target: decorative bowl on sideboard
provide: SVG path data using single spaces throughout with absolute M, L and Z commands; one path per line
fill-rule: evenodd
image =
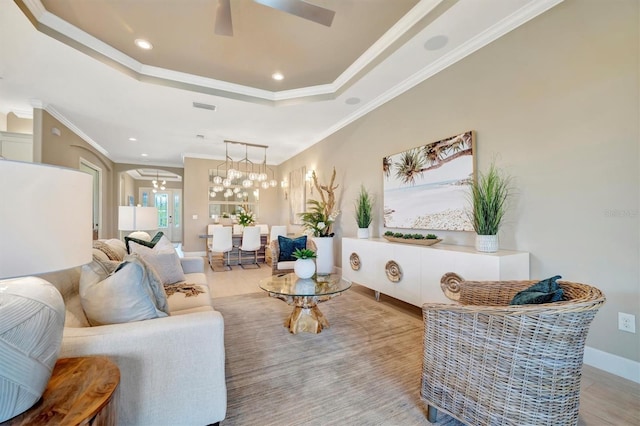
M 408 239 L 389 236 L 384 235 L 383 237 L 387 240 L 391 242 L 395 242 L 399 243 L 419 245 L 429 246 L 433 245 L 442 241 L 442 239 L 420 239 L 408 238 Z

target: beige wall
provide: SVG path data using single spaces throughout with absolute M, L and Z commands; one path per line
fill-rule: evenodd
M 468 130 L 477 131 L 477 166 L 483 171 L 495 156 L 497 164 L 515 177 L 517 194 L 500 235 L 501 247 L 531 252 L 531 278 L 543 278 L 559 274 L 568 280 L 592 284 L 605 291 L 608 301 L 594 321 L 587 345 L 639 362 L 639 335 L 617 331 L 617 311 L 632 313 L 640 319 L 639 141 L 639 12 L 636 0 L 618 0 L 615 5 L 599 0 L 567 0 L 556 7 L 374 111 L 280 166 L 282 174 L 303 165 L 317 169 L 325 181 L 333 164 L 338 172 L 341 215 L 338 236 L 355 236 L 356 226 L 353 216 L 353 200 L 361 183 L 370 188 L 378 200 L 373 234 L 383 233 L 381 157 Z M 437 231 L 446 243 L 473 245 L 474 233 Z
M 114 163 L 95 149 L 81 138 L 47 112 L 42 110 L 36 110 L 33 115 L 41 118 L 41 129 L 34 129 L 34 159 L 36 155 L 35 151 L 38 144 L 36 135 L 41 133 L 41 162 L 77 169 L 79 168 L 81 158 L 93 164 L 102 170 L 102 222 L 100 232 L 100 238 L 111 238 L 117 236 L 117 215 L 115 215 L 117 198 L 117 182 L 114 170 Z M 60 137 L 50 131 L 54 127 L 60 130 Z M 40 119 L 33 122 L 39 123 Z
M 209 203 L 207 194 L 209 186 L 209 170 L 219 164 L 220 160 L 213 160 L 185 157 L 184 164 L 184 188 L 183 192 L 184 202 L 184 225 L 183 248 L 185 252 L 204 252 L 205 241 L 197 236 L 206 233 L 207 225 L 212 222 L 209 217 Z M 257 219 L 261 223 L 266 223 L 270 225 L 279 224 L 283 197 L 280 188 L 272 188 L 260 191 L 259 212 Z M 278 167 L 268 166 L 274 169 L 277 176 Z M 197 215 L 197 219 L 193 219 L 193 215 Z
M 118 206 L 125 206 L 129 205 L 128 201 L 130 196 L 134 198 L 134 205 L 138 203 L 137 196 L 138 193 L 135 186 L 135 180 L 128 174 L 120 171 L 119 176 L 120 183 L 119 187 Z
M 7 114 L 0 113 L 0 131 L 4 131 L 18 133 L 33 134 L 33 119 L 23 119 L 18 117 L 13 113 L 11 112 Z
M 13 113 L 9 113 L 6 117 L 6 130 L 10 132 L 30 134 L 34 133 L 33 132 L 33 119 L 19 118 Z

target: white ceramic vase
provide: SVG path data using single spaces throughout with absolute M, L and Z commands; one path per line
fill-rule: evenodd
M 311 295 L 315 295 L 315 281 L 312 279 L 299 279 L 295 285 L 295 290 L 296 294 L 301 295 L 305 295 L 309 296 Z
M 480 252 L 488 252 L 490 253 L 498 251 L 499 246 L 498 235 L 477 235 L 475 243 L 476 250 Z
M 294 264 L 294 272 L 299 278 L 303 279 L 307 279 L 313 276 L 315 272 L 316 268 L 315 263 L 313 259 L 297 259 Z
M 333 245 L 333 237 L 312 237 L 317 249 L 316 254 L 316 271 L 318 275 L 328 275 L 332 273 L 334 264 Z
M 369 228 L 358 228 L 357 233 L 357 238 L 362 239 L 368 239 L 370 234 L 369 232 Z

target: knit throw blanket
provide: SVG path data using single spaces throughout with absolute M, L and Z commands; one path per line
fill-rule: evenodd
M 122 257 L 107 244 L 105 242 L 97 240 L 93 240 L 93 248 L 97 249 L 103 252 L 109 259 L 109 260 L 116 261 L 123 261 Z
M 167 297 L 169 297 L 178 292 L 185 294 L 185 297 L 197 296 L 205 291 L 201 289 L 199 285 L 184 283 L 173 284 L 165 285 L 164 287 Z

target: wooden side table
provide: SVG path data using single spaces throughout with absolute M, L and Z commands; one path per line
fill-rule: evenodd
M 81 425 L 112 426 L 117 424 L 117 390 L 120 379 L 120 373 L 118 367 L 105 356 L 91 356 L 89 357 L 67 358 L 59 359 L 54 368 L 52 376 L 41 399 L 32 407 L 23 413 L 1 424 L 3 426 L 32 425 Z

